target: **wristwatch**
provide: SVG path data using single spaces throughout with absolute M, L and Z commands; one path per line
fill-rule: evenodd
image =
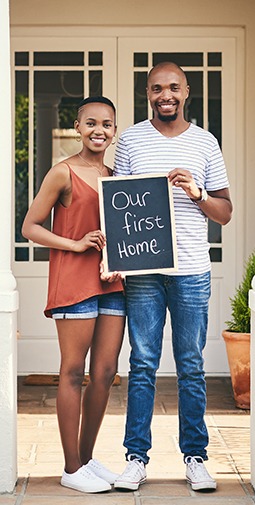
M 200 192 L 200 198 L 196 199 L 192 199 L 192 201 L 197 202 L 207 201 L 208 197 L 208 193 L 207 193 L 206 189 L 202 188 L 199 188 Z

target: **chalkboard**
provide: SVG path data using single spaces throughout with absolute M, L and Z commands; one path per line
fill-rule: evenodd
M 101 229 L 106 236 L 106 246 L 103 251 L 104 272 L 109 273 L 115 271 L 119 271 L 126 275 L 152 273 L 165 273 L 177 270 L 177 258 L 172 187 L 166 175 L 155 175 L 99 178 L 99 194 Z

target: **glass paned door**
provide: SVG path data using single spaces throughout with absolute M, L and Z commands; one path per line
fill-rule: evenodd
M 76 115 L 77 105 L 84 96 L 95 96 L 104 94 L 116 102 L 115 78 L 111 79 L 115 65 L 111 65 L 111 77 L 109 67 L 109 59 L 115 52 L 115 41 L 109 40 L 107 44 L 102 44 L 98 41 L 87 41 L 87 50 L 79 50 L 86 45 L 83 38 L 82 45 L 77 44 L 75 49 L 66 51 L 62 49 L 49 50 L 45 47 L 33 49 L 21 50 L 18 46 L 14 52 L 15 103 L 15 236 L 14 258 L 16 263 L 23 263 L 47 262 L 49 257 L 49 249 L 35 245 L 21 236 L 21 228 L 23 220 L 29 206 L 37 192 L 45 175 L 51 166 L 63 159 L 80 150 L 73 124 Z M 50 217 L 45 225 L 50 229 L 51 221 Z
M 132 104 L 132 116 L 130 115 L 130 124 L 139 122 L 151 117 L 152 112 L 146 97 L 146 88 L 147 74 L 151 67 L 161 62 L 170 61 L 175 63 L 182 67 L 186 74 L 189 86 L 191 91 L 185 107 L 185 116 L 186 120 L 208 130 L 215 135 L 222 148 L 222 76 L 223 68 L 222 63 L 223 59 L 222 50 L 212 51 L 210 47 L 197 50 L 190 49 L 185 51 L 173 49 L 172 51 L 160 49 L 155 48 L 139 51 L 133 50 L 130 62 L 133 60 L 130 73 L 133 77 L 133 96 L 130 97 Z M 222 232 L 220 224 L 210 222 L 208 228 L 208 239 L 211 245 L 210 250 L 211 261 L 214 263 L 222 262 Z M 166 47 L 174 45 L 169 39 L 161 44 L 157 41 L 156 46 L 162 45 Z M 119 44 L 123 44 L 123 51 L 126 52 L 125 44 L 126 40 L 121 40 Z M 154 40 L 149 45 L 154 45 Z M 122 109 L 122 103 L 120 103 L 120 109 Z M 127 117 L 125 121 L 127 127 Z M 125 63 L 127 55 L 125 54 Z
M 182 67 L 186 74 L 191 90 L 189 99 L 187 100 L 185 114 L 187 120 L 212 132 L 221 146 L 231 182 L 231 193 L 235 194 L 235 169 L 236 161 L 233 146 L 235 142 L 235 110 L 231 105 L 235 100 L 235 40 L 231 38 L 174 37 L 129 38 L 120 38 L 118 50 L 118 84 L 120 92 L 118 105 L 119 115 L 119 131 L 123 130 L 134 123 L 152 117 L 152 112 L 146 97 L 146 82 L 147 74 L 153 65 L 165 61 L 173 61 Z M 208 344 L 206 348 L 206 372 L 215 372 L 227 369 L 226 356 L 222 340 L 221 333 L 226 316 L 229 293 L 233 286 L 235 275 L 235 254 L 233 250 L 236 238 L 234 220 L 226 228 L 210 221 L 208 225 L 208 235 L 212 265 L 212 294 L 209 313 Z M 171 338 L 171 326 L 168 320 L 165 333 L 164 346 L 167 350 L 163 352 L 160 371 L 174 371 L 175 367 L 173 362 L 169 365 L 169 357 L 171 353 L 168 347 L 168 342 Z

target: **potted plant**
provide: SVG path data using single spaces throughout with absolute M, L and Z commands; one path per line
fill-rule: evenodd
M 231 378 L 232 385 L 236 407 L 243 409 L 250 409 L 250 319 L 249 296 L 249 292 L 252 280 L 255 275 L 255 251 L 249 257 L 245 265 L 243 277 L 242 281 L 236 290 L 234 297 L 230 299 L 232 311 L 231 316 L 231 320 L 226 322 L 228 329 L 223 331 L 222 335 L 225 341 Z

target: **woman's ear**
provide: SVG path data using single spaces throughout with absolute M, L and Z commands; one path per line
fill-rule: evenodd
M 76 119 L 74 122 L 74 127 L 77 133 L 80 133 L 79 128 L 79 121 Z

